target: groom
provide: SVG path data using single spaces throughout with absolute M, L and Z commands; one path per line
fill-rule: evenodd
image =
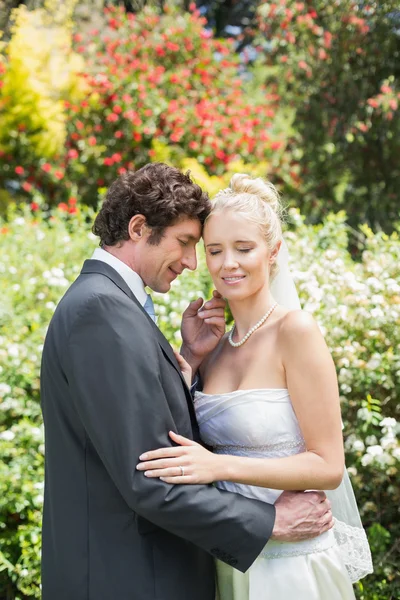
M 285 493 L 275 507 L 209 486 L 171 486 L 157 479 L 145 478 L 135 467 L 142 451 L 170 445 L 168 430 L 174 430 L 189 438 L 199 439 L 191 396 L 170 346 L 155 324 L 153 306 L 144 286 L 164 294 L 183 269 L 196 269 L 196 245 L 210 207 L 208 197 L 183 173 L 159 162 L 125 174 L 112 184 L 92 230 L 100 237 L 100 245 L 58 305 L 48 329 L 42 358 L 41 387 L 46 446 L 46 476 L 43 530 L 43 552 L 42 571 L 43 600 L 215 600 L 213 556 L 245 572 L 270 538 L 295 541 L 320 534 L 331 526 L 331 514 L 323 493 Z M 215 297 L 199 317 L 197 301 L 185 312 L 183 330 L 185 356 L 195 369 L 224 333 L 222 301 Z M 206 325 L 204 315 L 211 319 Z

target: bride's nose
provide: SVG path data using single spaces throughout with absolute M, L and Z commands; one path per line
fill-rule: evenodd
M 238 268 L 238 262 L 237 260 L 232 253 L 227 252 L 224 256 L 223 268 L 227 270 L 232 270 Z

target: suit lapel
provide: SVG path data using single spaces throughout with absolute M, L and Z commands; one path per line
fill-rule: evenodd
M 107 277 L 132 300 L 151 324 L 154 332 L 165 356 L 179 374 L 183 383 L 190 410 L 193 412 L 191 395 L 185 380 L 183 376 L 172 349 L 168 341 L 145 310 L 124 280 L 115 269 L 106 263 L 95 259 L 85 260 L 81 273 L 86 274 L 94 273 L 101 274 Z

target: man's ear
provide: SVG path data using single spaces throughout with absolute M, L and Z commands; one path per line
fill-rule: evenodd
M 146 218 L 142 214 L 137 214 L 132 217 L 129 223 L 128 227 L 128 231 L 130 239 L 135 242 L 139 241 L 143 238 L 146 233 L 148 229 L 146 223 Z

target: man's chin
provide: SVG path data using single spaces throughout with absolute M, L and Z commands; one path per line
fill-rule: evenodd
M 167 293 L 171 288 L 171 283 L 169 282 L 161 282 L 163 283 L 158 283 L 152 287 L 151 288 L 154 292 L 161 293 Z

